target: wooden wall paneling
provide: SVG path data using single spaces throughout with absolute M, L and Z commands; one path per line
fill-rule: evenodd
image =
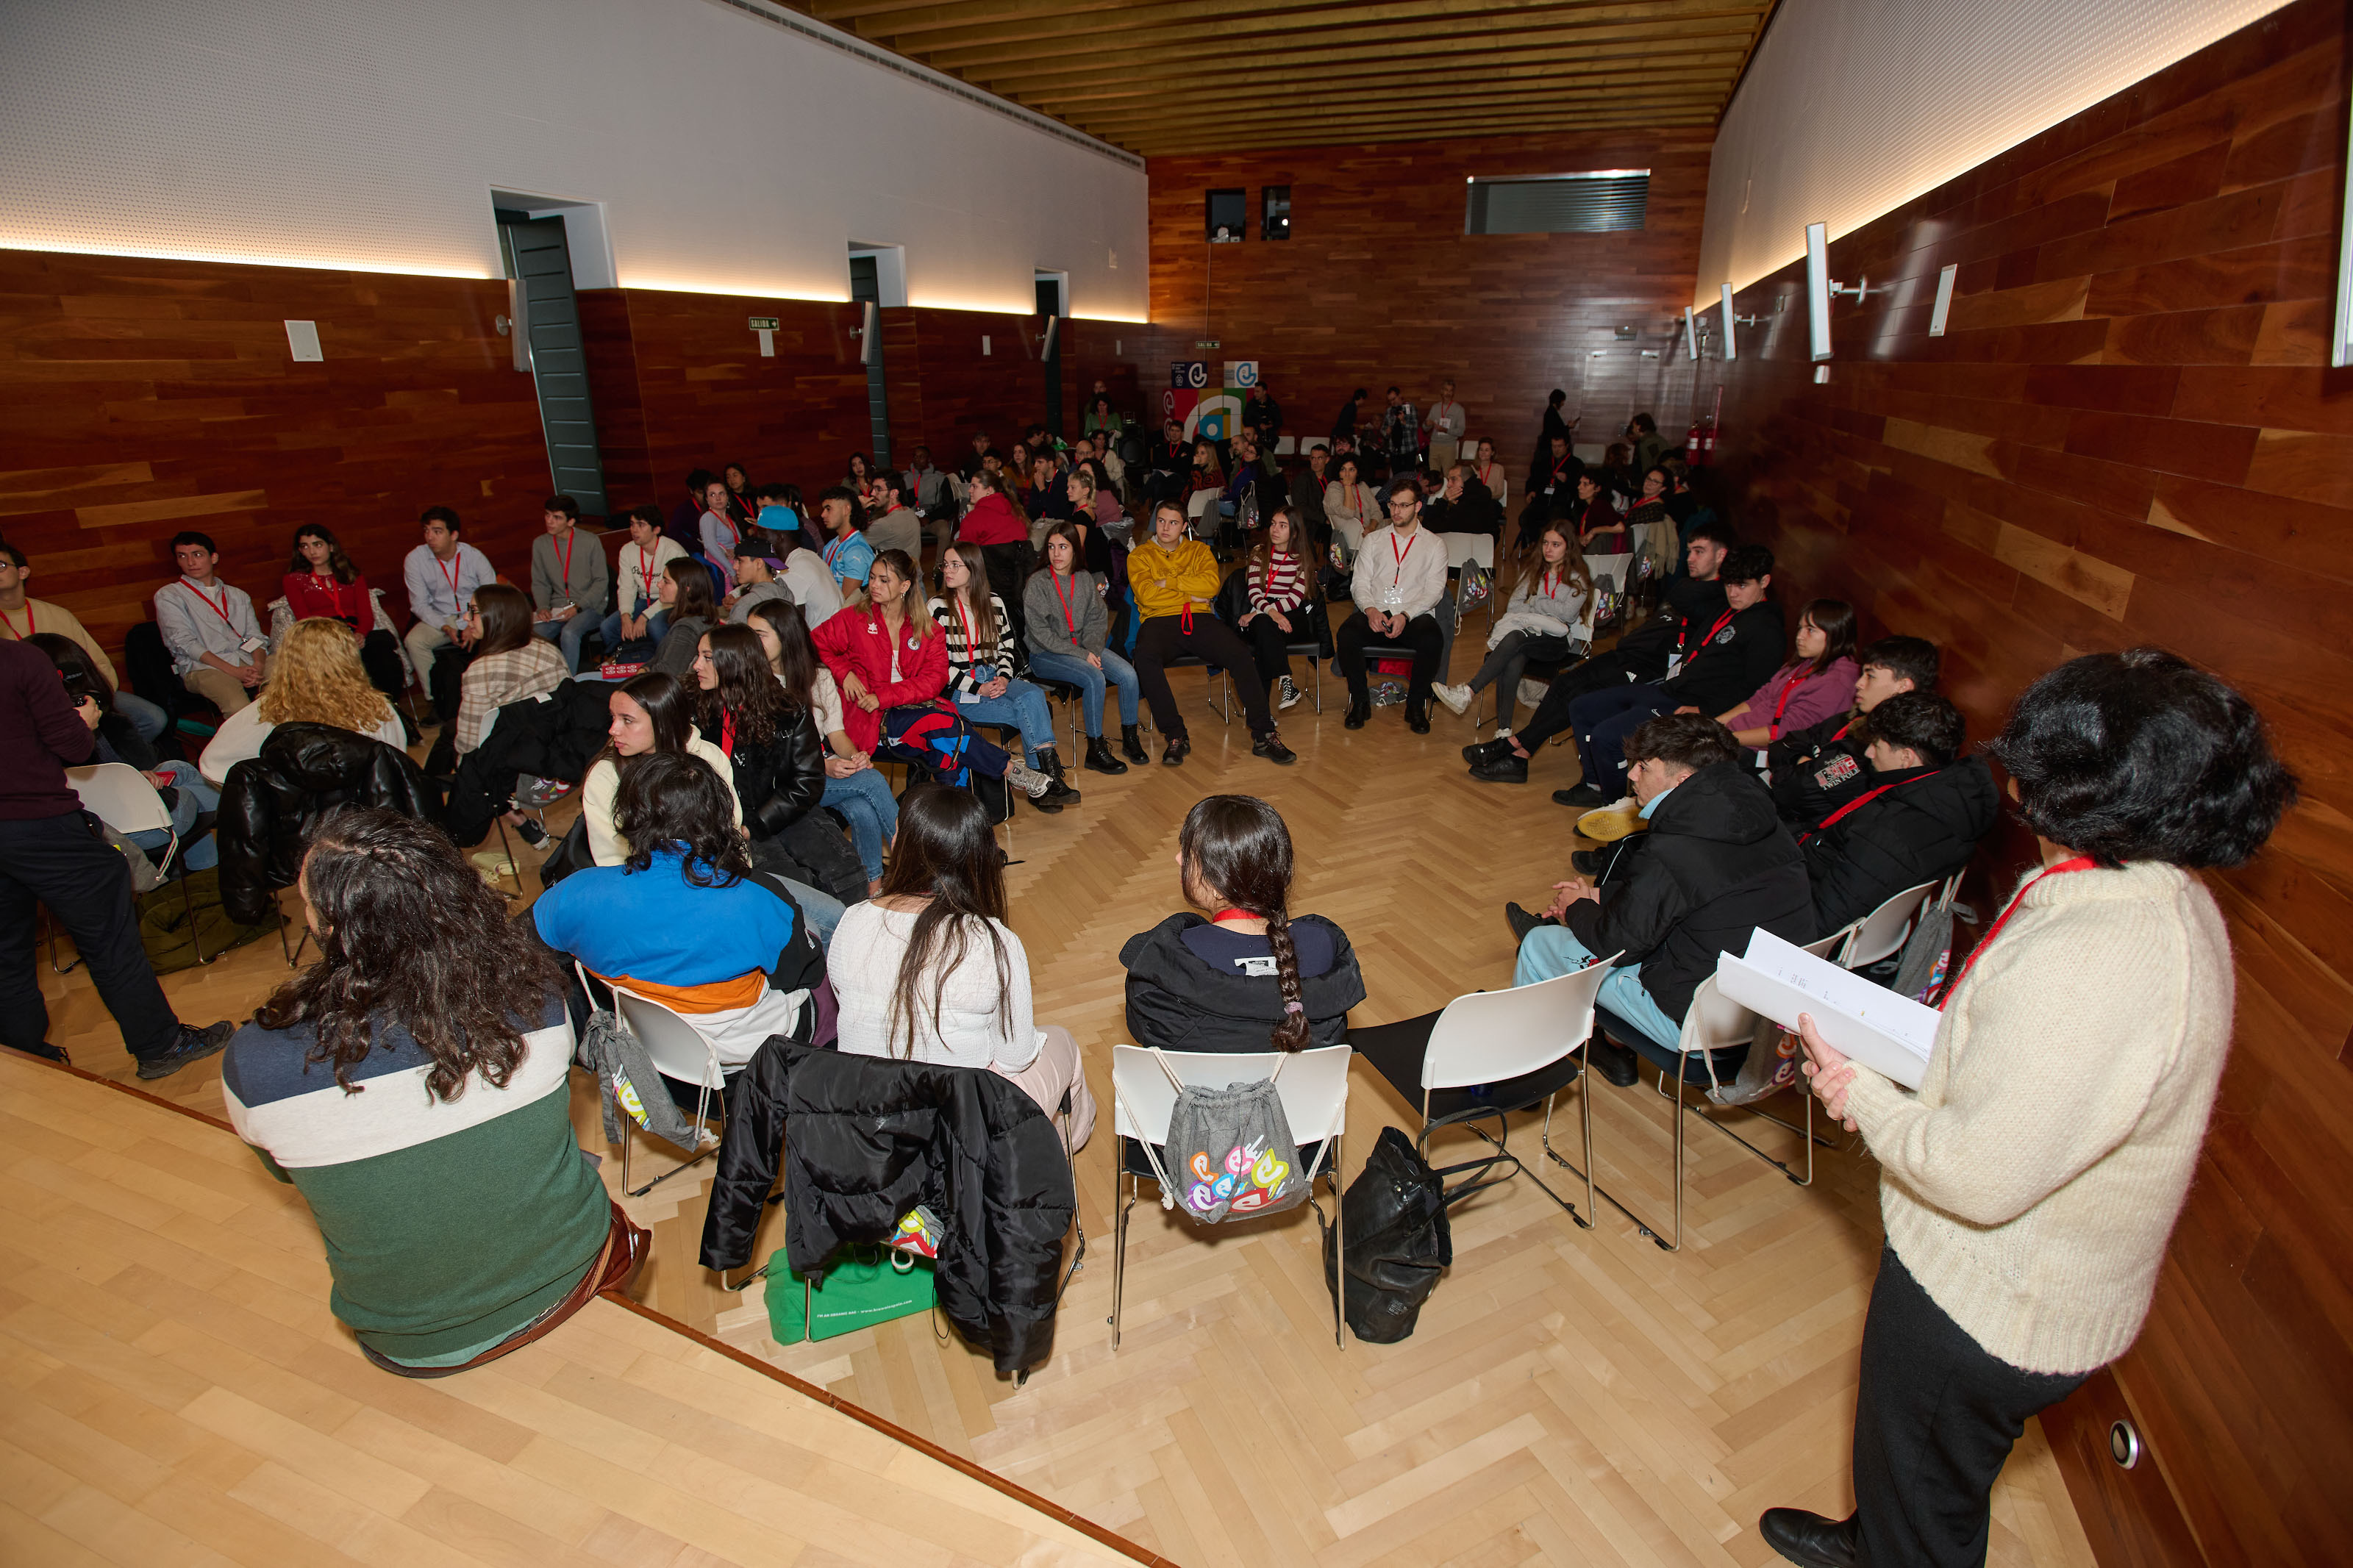
M 0 249 L 0 531 L 35 559 L 34 594 L 69 606 L 111 648 L 173 574 L 168 539 L 185 527 L 211 533 L 227 557 L 224 574 L 264 606 L 278 595 L 295 526 L 312 521 L 331 528 L 373 582 L 398 593 L 400 560 L 417 540 L 417 514 L 427 504 L 451 504 L 468 520 L 468 536 L 509 573 L 521 573 L 550 476 L 532 378 L 512 370 L 509 343 L 491 326 L 507 301 L 501 283 Z M 289 319 L 317 322 L 324 360 L 295 364 L 282 324 Z
M 1662 430 L 1680 433 L 1694 404 L 1694 376 L 1681 347 L 1681 310 L 1692 297 L 1712 139 L 1705 130 L 1462 139 L 1451 142 L 1150 159 L 1153 321 L 1180 358 L 1257 359 L 1293 434 L 1307 441 L 1324 437 L 1344 398 L 1357 385 L 1372 390 L 1367 417 L 1392 382 L 1425 408 L 1442 377 L 1455 377 L 1473 436 L 1493 436 L 1502 459 L 1525 473 L 1549 389 L 1567 390 L 1569 413 L 1583 413 L 1579 444 L 1609 441 L 1638 409 L 1656 412 Z M 1470 237 L 1461 233 L 1465 177 L 1650 168 L 1646 227 L 1636 233 Z M 1292 186 L 1292 238 L 1209 246 L 1203 238 L 1203 192 L 1216 187 L 1247 188 L 1253 226 L 1264 184 Z M 1141 384 L 1148 395 L 1165 383 L 1165 365 L 1146 364 Z M 1196 339 L 1218 340 L 1219 350 L 1194 352 Z M 1638 329 L 1632 342 L 1614 337 L 1620 325 Z
M 628 291 L 616 288 L 577 290 L 575 295 L 598 446 L 609 507 L 617 519 L 637 505 L 657 500 L 666 508 L 676 499 L 674 480 L 667 489 L 658 483 L 652 467 L 630 315 Z
M 2305 802 L 2254 865 L 2211 878 L 2238 954 L 2239 1025 L 2214 1121 L 2144 1334 L 2131 1352 L 2045 1422 L 2103 1563 L 2316 1564 L 2342 1560 L 2353 1517 L 2353 1215 L 2342 1180 L 2353 1146 L 2353 377 L 2323 367 L 2338 229 L 2347 116 L 2345 13 L 2327 0 L 2302 0 L 1835 242 L 1831 272 L 1897 286 L 1887 299 L 1837 307 L 1829 384 L 1815 384 L 1804 352 L 1800 266 L 1743 289 L 1738 309 L 1777 320 L 1743 336 L 1740 359 L 1704 363 L 1696 391 L 1725 390 L 1718 488 L 1737 527 L 1776 548 L 1779 592 L 1853 598 L 1872 633 L 1915 631 L 1945 646 L 1947 689 L 1982 738 L 2022 687 L 2065 657 L 2147 643 L 2168 646 L 2219 672 L 2255 700 L 2304 785 Z M 2031 846 L 2011 823 L 1970 884 L 1973 897 L 1997 897 Z M 2106 1458 L 2108 1421 L 2129 1409 L 2150 1453 L 2129 1476 Z M 1944 264 L 1959 264 L 1947 336 L 1927 337 L 1927 303 Z

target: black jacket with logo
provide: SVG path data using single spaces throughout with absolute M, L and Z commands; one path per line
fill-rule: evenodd
M 1924 883 L 1941 880 L 1965 866 L 1998 816 L 2000 800 L 1989 771 L 1981 758 L 1968 757 L 1942 768 L 1910 769 L 1870 775 L 1866 788 L 1891 787 L 1802 840 L 1819 931 L 1831 932 L 1867 914 L 1894 895 Z
M 1785 660 L 1787 641 L 1784 616 L 1779 605 L 1767 598 L 1736 614 L 1722 628 L 1713 630 L 1714 619 L 1697 621 L 1690 633 L 1693 646 L 1677 675 L 1663 681 L 1662 689 L 1674 706 L 1691 705 L 1710 717 L 1737 707 L 1770 679 Z
M 1862 756 L 1865 742 L 1860 715 L 1851 711 L 1786 734 L 1767 748 L 1770 790 L 1782 820 L 1798 829 L 1813 827 L 1835 809 L 1870 787 L 1871 774 Z
M 1217 1053 L 1238 1053 L 1271 1049 L 1270 1037 L 1284 1008 L 1278 984 L 1272 977 L 1240 975 L 1209 964 L 1183 943 L 1183 933 L 1208 921 L 1190 912 L 1173 915 L 1150 931 L 1131 937 L 1120 952 L 1128 974 L 1125 990 L 1128 1027 L 1134 1044 L 1166 1049 Z M 1294 918 L 1293 927 L 1310 924 L 1323 926 L 1333 941 L 1335 956 L 1332 967 L 1320 976 L 1302 977 L 1302 999 L 1310 1025 L 1311 1047 L 1345 1043 L 1349 1009 L 1366 1000 L 1366 991 L 1357 961 L 1344 931 L 1323 917 L 1308 914 Z

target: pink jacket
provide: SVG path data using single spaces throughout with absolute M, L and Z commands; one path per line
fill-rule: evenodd
M 1842 656 L 1820 675 L 1807 675 L 1811 661 L 1795 660 L 1781 667 L 1748 700 L 1726 718 L 1727 726 L 1736 731 L 1760 727 L 1770 728 L 1773 738 L 1810 726 L 1852 707 L 1860 669 L 1852 658 Z

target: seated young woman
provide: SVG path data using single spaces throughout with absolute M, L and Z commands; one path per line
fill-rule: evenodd
M 1003 599 L 988 589 L 981 548 L 967 542 L 947 545 L 941 555 L 941 595 L 929 601 L 928 611 L 944 634 L 951 698 L 968 724 L 1014 725 L 1020 731 L 1029 765 L 1052 781 L 1037 803 L 1043 811 L 1079 803 L 1081 795 L 1068 786 L 1058 753 L 1052 710 L 1041 689 L 1016 675 L 1016 641 Z
M 351 627 L 360 641 L 360 658 L 376 689 L 397 704 L 406 681 L 397 637 L 378 618 L 367 579 L 353 564 L 332 531 L 319 525 L 303 525 L 295 531 L 289 567 L 280 585 L 294 619 L 337 618 Z
M 1740 706 L 1717 716 L 1743 746 L 1760 751 L 1790 731 L 1803 729 L 1846 710 L 1852 704 L 1859 671 L 1855 658 L 1857 616 L 1852 605 L 1824 597 L 1807 604 L 1795 634 L 1795 655 Z
M 1620 554 L 1630 549 L 1626 521 L 1612 502 L 1599 473 L 1588 469 L 1578 477 L 1573 514 L 1578 552 L 1582 554 Z
M 368 1360 L 400 1375 L 438 1377 L 492 1360 L 546 1332 L 598 1291 L 627 1284 L 650 1239 L 624 1217 L 576 1143 L 569 1110 L 573 1039 L 557 965 L 508 914 L 505 901 L 436 827 L 387 809 L 351 809 L 329 816 L 312 835 L 298 882 L 321 958 L 259 1007 L 223 1056 L 222 1090 L 233 1128 L 302 1194 L 326 1243 L 335 1316 L 353 1330 Z
M 957 710 L 941 696 L 949 680 L 944 634 L 929 614 L 910 605 L 916 568 L 902 552 L 886 551 L 873 562 L 866 605 L 848 607 L 811 631 L 812 640 L 839 685 L 847 733 L 859 752 L 896 760 L 927 770 L 961 787 L 969 786 L 973 774 L 999 779 L 1037 801 L 1054 782 L 971 731 Z
M 22 640 L 47 655 L 67 686 L 69 699 L 77 701 L 84 692 L 97 700 L 100 716 L 95 731 L 97 763 L 121 763 L 140 771 L 159 793 L 172 816 L 172 828 L 142 829 L 125 836 L 142 850 L 164 850 L 177 834 L 181 841 L 180 862 L 192 871 L 217 867 L 217 845 L 212 832 L 191 843 L 187 837 L 203 814 L 217 810 L 219 793 L 205 781 L 196 764 L 177 758 L 163 759 L 130 716 L 117 710 L 114 690 L 89 652 L 70 637 L 50 632 L 35 632 Z
M 1060 521 L 1047 531 L 1039 566 L 1029 580 L 1024 595 L 1031 672 L 1041 679 L 1079 687 L 1088 737 L 1085 767 L 1109 775 L 1126 773 L 1126 764 L 1113 754 L 1103 734 L 1106 689 L 1115 687 L 1119 694 L 1124 749 L 1128 760 L 1139 763 L 1148 760 L 1139 736 L 1139 689 L 1134 667 L 1108 647 L 1109 623 L 1104 579 L 1082 565 L 1081 525 Z
M 849 1053 L 994 1071 L 1022 1087 L 1050 1117 L 1068 1092 L 1072 1102 L 1069 1148 L 1083 1145 L 1096 1116 L 1076 1041 L 1066 1028 L 1035 1026 L 1027 952 L 1009 926 L 1001 865 L 986 812 L 968 792 L 918 784 L 901 800 L 901 827 L 881 895 L 846 914 L 826 966 L 839 1005 L 838 1049 Z
M 717 746 L 728 760 L 727 779 L 737 799 L 750 861 L 756 868 L 784 879 L 824 942 L 838 921 L 844 899 L 862 896 L 853 854 L 831 818 L 811 815 L 824 792 L 824 754 L 810 709 L 793 705 L 774 676 L 756 635 L 744 626 L 717 626 L 703 635 L 695 667 L 697 725 L 703 741 Z
M 621 771 L 631 759 L 654 752 L 691 752 L 723 779 L 731 772 L 726 753 L 694 731 L 694 705 L 699 688 L 690 689 L 666 676 L 649 671 L 620 683 L 606 701 L 613 715 L 604 750 L 596 753 L 580 780 L 580 820 L 588 836 L 588 858 L 598 866 L 617 866 L 629 858 L 629 841 L 622 836 L 617 815 L 621 790 Z M 735 806 L 735 826 L 744 826 L 743 806 Z
M 1366 531 L 1382 526 L 1382 510 L 1373 489 L 1361 480 L 1358 458 L 1353 454 L 1337 455 L 1334 460 L 1335 477 L 1324 488 L 1324 513 L 1333 533 L 1342 542 L 1347 558 L 1352 559 L 1360 549 Z
M 1287 1051 L 1340 1043 L 1345 1039 L 1348 1010 L 1366 997 L 1362 976 L 1348 940 L 1335 924 L 1316 914 L 1291 916 L 1286 910 L 1295 856 L 1281 814 L 1258 797 L 1220 794 L 1197 802 L 1181 826 L 1177 861 L 1182 896 L 1210 917 L 1182 911 L 1129 940 L 1119 955 L 1126 972 L 1126 1018 L 1134 1043 L 1166 1049 L 1207 1052 Z
M 1589 572 L 1565 520 L 1554 518 L 1542 524 L 1536 538 L 1537 560 L 1523 568 L 1505 613 L 1490 627 L 1488 658 L 1465 685 L 1433 683 L 1431 690 L 1457 715 L 1466 712 L 1479 691 L 1494 683 L 1498 692 L 1498 714 L 1494 741 L 1511 737 L 1520 682 L 1530 659 L 1558 660 L 1566 658 L 1593 587 Z
M 809 713 L 826 745 L 822 805 L 840 816 L 849 828 L 852 845 L 866 877 L 868 897 L 879 892 L 884 866 L 883 852 L 897 829 L 897 804 L 890 786 L 867 753 L 860 752 L 847 734 L 838 683 L 817 652 L 800 608 L 788 601 L 770 601 L 755 605 L 747 622 L 789 704 Z
M 681 555 L 663 566 L 656 587 L 666 627 L 649 669 L 667 674 L 682 682 L 689 681 L 702 634 L 722 621 L 712 573 L 703 562 Z
M 490 584 L 478 589 L 469 615 L 474 657 L 462 673 L 460 702 L 454 732 L 454 750 L 459 757 L 478 748 L 491 729 L 500 707 L 554 689 L 571 674 L 555 645 L 533 635 L 533 601 L 522 590 L 501 584 Z
M 1278 505 L 1267 517 L 1262 535 L 1250 550 L 1246 562 L 1246 584 L 1250 608 L 1240 616 L 1238 628 L 1251 646 L 1257 672 L 1282 710 L 1299 703 L 1303 696 L 1292 678 L 1288 645 L 1300 637 L 1308 622 L 1305 612 L 1316 581 L 1315 568 L 1305 553 L 1303 531 L 1294 508 Z
M 1251 651 L 1237 631 L 1215 616 L 1211 605 L 1221 586 L 1217 563 L 1207 544 L 1187 537 L 1184 510 L 1172 500 L 1156 504 L 1152 517 L 1153 537 L 1138 545 L 1129 559 L 1130 581 L 1142 623 L 1133 649 L 1139 686 L 1166 742 L 1161 760 L 1166 766 L 1180 766 L 1192 750 L 1182 713 L 1170 689 L 1164 666 L 1168 658 L 1190 653 L 1227 670 L 1239 691 L 1253 739 L 1252 753 L 1285 766 L 1296 762 L 1296 755 L 1281 741 Z
M 616 806 L 617 827 L 634 847 L 621 865 L 578 870 L 539 896 L 531 916 L 543 942 L 578 961 L 592 976 L 670 1007 L 712 1042 L 723 1069 L 742 1067 L 773 1033 L 806 1039 L 815 1014 L 808 1000 L 824 966 L 796 936 L 802 914 L 779 881 L 753 871 L 733 816 L 733 790 L 700 756 L 658 751 L 635 758 L 623 772 Z
M 237 762 L 259 756 L 265 740 L 280 723 L 301 722 L 328 724 L 368 736 L 400 750 L 407 744 L 401 718 L 371 680 L 359 658 L 359 643 L 351 628 L 339 620 L 321 618 L 295 622 L 270 660 L 268 678 L 258 699 L 225 720 L 199 755 L 198 767 L 206 782 L 218 790 Z

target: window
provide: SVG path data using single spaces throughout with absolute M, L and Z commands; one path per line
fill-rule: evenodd
M 1649 170 L 1617 170 L 1585 174 L 1471 179 L 1468 184 L 1465 235 L 1592 232 L 1641 230 L 1644 225 Z
M 1206 194 L 1206 237 L 1212 243 L 1242 242 L 1247 223 L 1247 191 L 1242 188 L 1208 190 Z
M 1261 238 L 1267 240 L 1286 240 L 1291 236 L 1291 187 L 1287 185 L 1269 185 L 1261 187 Z

